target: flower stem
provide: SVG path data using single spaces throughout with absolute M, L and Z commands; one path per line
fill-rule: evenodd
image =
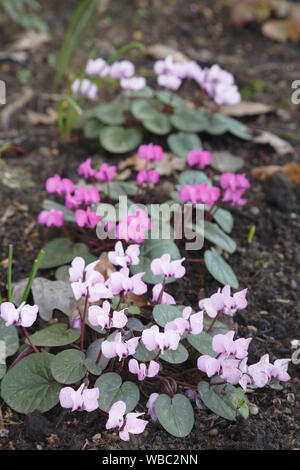
M 10 244 L 9 247 L 8 260 L 7 279 L 8 298 L 8 302 L 11 302 L 12 300 L 12 267 L 13 249 L 13 245 Z
M 211 333 L 210 332 L 212 329 L 215 323 L 219 317 L 221 313 L 221 311 L 219 311 L 216 316 L 212 321 L 207 331 L 207 333 Z
M 89 290 L 87 287 L 87 292 L 85 302 L 83 315 L 81 327 L 81 331 L 80 346 L 81 351 L 83 351 L 84 343 L 85 324 L 86 316 L 88 308 L 89 302 L 88 303 L 89 295 Z
M 160 304 L 162 303 L 162 299 L 165 287 L 166 281 L 166 276 L 165 274 L 164 278 L 161 291 L 159 295 L 157 303 Z
M 23 331 L 30 345 L 35 352 L 35 353 L 39 353 L 39 351 L 35 345 L 33 343 L 28 333 L 26 328 L 25 327 L 21 327 L 23 328 Z

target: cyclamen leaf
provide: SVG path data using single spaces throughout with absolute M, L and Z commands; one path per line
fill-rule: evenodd
M 56 347 L 70 344 L 77 340 L 80 336 L 81 332 L 79 329 L 70 328 L 69 330 L 67 325 L 62 323 L 58 323 L 37 332 L 30 336 L 30 338 L 35 346 L 46 347 Z M 25 341 L 28 343 L 28 340 Z
M 188 333 L 187 340 L 198 352 L 199 352 L 204 355 L 209 355 L 212 357 L 216 357 L 217 353 L 213 350 L 212 345 L 212 336 L 206 333 L 207 332 L 203 332 L 197 335 L 189 334 Z
M 133 410 L 139 401 L 140 395 L 138 387 L 134 383 L 127 381 L 122 384 L 122 380 L 119 374 L 110 372 L 100 376 L 95 383 L 95 387 L 99 387 L 99 408 L 104 411 L 109 412 L 114 402 L 121 400 L 126 403 L 126 413 L 127 413 Z
M 53 376 L 57 382 L 65 384 L 72 384 L 82 379 L 86 373 L 85 356 L 83 352 L 73 349 L 69 349 L 61 352 L 54 357 L 51 363 L 51 371 Z
M 154 306 L 153 312 L 153 316 L 155 321 L 159 326 L 164 327 L 168 322 L 172 321 L 177 318 L 182 317 L 182 311 L 179 310 L 176 306 L 163 304 L 159 304 Z
M 222 231 L 222 230 L 217 224 L 205 221 L 204 224 L 204 237 L 211 242 L 217 245 L 227 252 L 232 253 L 236 250 L 236 243 L 226 234 Z
M 204 254 L 204 258 L 205 264 L 208 270 L 213 277 L 223 285 L 229 284 L 233 288 L 237 289 L 239 285 L 238 281 L 234 273 L 229 265 L 213 247 L 211 250 L 206 250 Z
M 187 159 L 188 154 L 192 149 L 199 150 L 203 147 L 200 139 L 197 134 L 185 132 L 180 132 L 178 133 L 169 135 L 167 141 L 170 149 L 173 153 L 182 158 Z
M 1 384 L 1 395 L 4 401 L 13 409 L 17 412 L 26 414 L 38 410 L 42 413 L 46 412 L 55 406 L 59 401 L 59 393 L 62 385 L 57 383 L 54 379 L 51 372 L 50 365 L 54 356 L 46 352 L 41 353 L 35 353 L 24 358 L 11 369 L 7 373 L 4 377 Z
M 16 326 L 12 325 L 6 328 L 4 320 L 0 317 L 0 341 L 3 341 L 4 345 L 5 345 L 4 358 L 11 356 L 16 353 L 19 347 L 19 340 L 17 331 Z
M 89 253 L 87 245 L 82 243 L 78 243 L 72 244 L 68 238 L 63 237 L 59 237 L 47 243 L 43 248 L 45 253 L 41 262 L 40 267 L 42 269 L 46 269 L 60 266 L 70 262 L 77 256 L 82 257 L 87 263 L 91 263 L 97 259 Z
M 232 421 L 236 420 L 236 416 L 238 404 L 238 399 L 236 391 L 236 388 L 229 384 L 215 385 L 218 383 L 223 382 L 222 378 L 218 377 L 211 378 L 211 385 L 208 383 L 203 381 L 198 384 L 198 390 L 202 400 L 207 408 L 208 408 L 218 415 L 224 418 Z
M 160 358 L 165 361 L 174 364 L 180 364 L 186 361 L 187 360 L 189 355 L 187 350 L 180 342 L 176 350 L 167 349 L 169 350 L 164 351 L 164 353 L 160 355 Z
M 194 414 L 192 406 L 188 398 L 181 394 L 177 394 L 171 398 L 165 394 L 160 394 L 155 401 L 155 412 L 160 423 L 167 432 L 176 437 L 185 437 L 190 433 L 194 425 Z
M 105 126 L 100 131 L 100 142 L 104 149 L 110 152 L 115 153 L 123 153 L 131 151 L 138 147 L 142 141 L 142 134 L 140 130 L 136 128 L 128 128 L 126 129 L 120 126 Z

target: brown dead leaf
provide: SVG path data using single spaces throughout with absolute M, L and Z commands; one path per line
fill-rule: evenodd
M 49 37 L 42 33 L 32 30 L 28 30 L 18 37 L 16 41 L 9 46 L 8 50 L 12 51 L 35 50 L 40 48 L 45 43 L 49 42 Z
M 139 171 L 145 167 L 145 161 L 139 158 L 137 153 L 126 159 L 119 162 L 118 166 L 118 170 L 121 171 L 125 169 L 125 168 L 132 167 L 134 171 Z
M 183 62 L 188 61 L 190 60 L 188 56 L 177 50 L 163 44 L 154 44 L 156 45 L 148 46 L 147 49 L 147 54 L 151 56 L 155 59 L 164 59 L 169 55 L 173 56 L 174 61 Z
M 116 269 L 114 265 L 109 261 L 107 252 L 103 252 L 100 257 L 99 259 L 99 263 L 95 266 L 94 270 L 99 272 L 104 276 L 105 280 L 109 277 L 111 273 L 116 271 Z
M 276 165 L 270 165 L 257 167 L 252 170 L 251 173 L 253 176 L 259 179 L 264 180 L 266 179 L 278 171 L 282 171 L 289 177 L 291 181 L 298 183 L 300 182 L 300 166 L 299 166 L 293 162 L 288 163 L 282 166 Z
M 167 152 L 165 153 L 164 154 L 164 158 L 160 161 L 158 161 L 154 162 L 154 167 L 157 172 L 162 176 L 166 176 L 170 175 L 176 171 L 180 171 L 184 170 L 186 165 L 186 161 L 182 158 L 178 157 L 172 153 Z
M 260 102 L 241 101 L 239 104 L 233 105 L 221 106 L 219 112 L 224 115 L 232 116 L 237 117 L 257 115 L 268 113 L 274 110 L 274 107 Z
M 115 177 L 115 179 L 121 181 L 127 180 L 130 176 L 132 172 L 130 172 L 132 171 L 128 168 L 123 171 L 124 172 L 118 173 Z
M 279 20 L 273 19 L 266 22 L 262 25 L 262 33 L 267 37 L 276 41 L 285 42 L 289 40 L 296 41 L 300 40 L 300 24 L 295 20 L 291 18 L 284 20 Z
M 28 111 L 27 113 L 27 117 L 32 124 L 37 125 L 39 124 L 50 125 L 56 122 L 57 120 L 57 112 L 52 108 L 47 108 L 46 113 L 47 114 L 42 114 L 32 111 Z
M 149 305 L 149 302 L 147 298 L 142 295 L 136 295 L 131 292 L 128 292 L 127 297 L 128 300 L 130 304 L 139 307 L 141 307 Z
M 290 153 L 294 153 L 294 150 L 292 146 L 286 141 L 274 134 L 270 132 L 266 131 L 261 131 L 260 133 L 253 138 L 253 142 L 259 144 L 267 144 L 274 148 L 274 150 L 279 154 L 277 155 L 283 156 Z

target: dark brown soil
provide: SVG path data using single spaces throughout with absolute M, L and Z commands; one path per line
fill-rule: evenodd
M 251 100 L 275 105 L 279 112 L 247 120 L 253 127 L 268 130 L 290 139 L 296 155 L 279 156 L 269 147 L 262 147 L 227 136 L 215 139 L 204 138 L 204 143 L 216 149 L 228 150 L 244 158 L 246 172 L 259 165 L 282 164 L 299 160 L 299 106 L 290 104 L 291 82 L 300 78 L 300 45 L 275 43 L 263 37 L 257 24 L 239 30 L 232 27 L 224 11 L 220 10 L 217 1 L 188 2 L 183 0 L 173 1 L 115 0 L 112 7 L 107 9 L 99 23 L 95 41 L 104 55 L 133 40 L 139 40 L 148 45 L 159 43 L 166 44 L 185 53 L 202 64 L 208 65 L 216 62 L 234 73 L 241 88 L 250 88 Z M 8 244 L 14 244 L 14 281 L 26 277 L 38 250 L 49 240 L 61 233 L 55 229 L 48 230 L 37 225 L 36 219 L 45 195 L 44 184 L 46 178 L 56 173 L 75 178 L 77 165 L 88 156 L 97 158 L 106 156 L 97 143 L 88 141 L 76 133 L 68 143 L 61 142 L 55 123 L 50 126 L 32 125 L 26 115 L 28 109 L 42 113 L 56 104 L 52 86 L 54 71 L 49 62 L 49 55 L 57 52 L 75 2 L 43 1 L 42 17 L 50 24 L 53 41 L 35 51 L 29 51 L 26 63 L 22 65 L 8 61 L 0 61 L 1 78 L 8 84 L 8 103 L 15 100 L 22 88 L 15 74 L 24 67 L 32 71 L 32 76 L 28 84 L 34 91 L 34 96 L 25 107 L 13 115 L 8 130 L 0 130 L 0 144 L 8 140 L 26 153 L 14 150 L 3 157 L 11 169 L 22 168 L 30 174 L 34 185 L 30 188 L 9 188 L 0 181 L 0 288 L 4 293 Z M 292 357 L 291 340 L 299 339 L 300 323 L 299 292 L 299 210 L 300 190 L 298 185 L 278 173 L 265 182 L 253 179 L 248 205 L 234 210 L 235 224 L 233 235 L 239 248 L 230 261 L 242 287 L 249 287 L 249 309 L 236 315 L 235 320 L 239 335 L 253 335 L 250 349 L 250 362 L 257 361 L 262 354 L 269 353 L 271 361 L 279 357 Z M 258 407 L 259 413 L 246 421 L 241 418 L 233 424 L 207 411 L 196 411 L 196 423 L 191 435 L 184 439 L 175 439 L 155 424 L 149 424 L 144 435 L 133 437 L 128 444 L 120 441 L 116 435 L 105 432 L 105 418 L 97 413 L 69 413 L 58 407 L 42 416 L 36 413 L 25 417 L 11 411 L 2 403 L 2 413 L 11 419 L 11 424 L 0 430 L 0 449 L 259 449 L 300 449 L 299 366 L 291 364 L 288 370 L 292 378 L 281 391 L 265 388 L 248 395 L 249 401 Z M 178 302 L 195 305 L 198 297 L 214 292 L 218 284 L 194 262 L 188 269 L 187 276 L 176 284 L 176 297 Z M 15 38 L 15 29 L 3 28 L 0 33 L 1 43 L 5 45 Z M 248 245 L 248 232 L 253 224 L 257 227 L 252 243 Z M 253 80 L 259 80 L 263 83 L 263 89 L 256 90 Z M 139 64 L 151 64 L 152 59 L 145 57 Z M 82 52 L 78 51 L 78 63 Z

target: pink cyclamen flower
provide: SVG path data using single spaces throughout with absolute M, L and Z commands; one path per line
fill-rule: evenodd
M 124 61 L 117 61 L 112 64 L 110 68 L 110 74 L 111 78 L 120 79 L 125 78 L 129 78 L 133 76 L 135 72 L 135 68 L 133 63 L 127 60 L 122 60 Z
M 3 302 L 0 306 L 0 317 L 4 320 L 7 327 L 14 324 L 19 325 L 25 327 L 30 327 L 36 321 L 38 310 L 38 306 L 36 305 L 31 306 L 23 302 L 21 304 L 17 309 L 12 302 Z
M 148 402 L 147 400 L 146 406 L 148 409 L 148 413 L 153 421 L 155 422 L 158 420 L 157 416 L 155 412 L 155 402 L 159 395 L 158 393 L 152 393 L 149 397 Z
M 236 313 L 236 311 L 245 309 L 247 305 L 247 298 L 246 300 L 247 289 L 238 292 L 231 296 L 231 290 L 229 285 L 227 285 L 221 290 L 219 289 L 217 293 L 213 294 L 211 297 L 203 299 L 199 301 L 199 308 L 204 309 L 209 317 L 214 318 L 219 312 L 223 311 L 224 314 L 232 316 Z
M 171 257 L 169 253 L 163 255 L 159 258 L 154 259 L 151 263 L 150 267 L 153 274 L 158 275 L 163 275 L 169 277 L 182 278 L 185 274 L 186 271 L 182 264 L 185 258 L 178 260 L 171 261 Z
M 151 378 L 155 376 L 159 373 L 160 365 L 155 361 L 151 360 L 148 367 L 145 363 L 140 363 L 140 365 L 136 359 L 130 359 L 129 364 L 128 362 L 129 370 L 132 374 L 137 374 L 138 376 L 138 380 L 141 381 L 145 379 L 146 377 Z
M 187 162 L 190 167 L 196 166 L 200 169 L 204 168 L 211 163 L 212 157 L 210 152 L 202 150 L 191 150 L 188 154 Z
M 163 87 L 174 91 L 178 89 L 181 85 L 182 81 L 181 79 L 174 75 L 168 74 L 162 74 L 157 77 L 157 84 Z
M 75 212 L 75 216 L 76 222 L 79 227 L 87 227 L 91 229 L 95 228 L 101 218 L 96 212 L 91 211 L 90 207 L 88 207 L 86 211 L 85 211 L 81 209 L 77 209 Z
M 137 209 L 133 215 L 126 214 L 119 223 L 116 228 L 116 235 L 118 239 L 123 239 L 127 241 L 131 240 L 141 244 L 145 238 L 145 231 L 151 228 L 151 222 L 146 212 L 142 209 Z
M 241 198 L 245 191 L 250 187 L 250 182 L 246 179 L 245 174 L 223 173 L 220 178 L 220 185 L 224 191 L 223 200 L 225 202 L 229 202 L 233 205 L 242 205 L 246 204 L 247 200 Z
M 86 204 L 84 205 L 94 204 L 98 203 L 101 200 L 98 188 L 94 186 L 88 188 L 82 185 L 83 186 L 81 186 L 75 190 L 74 196 L 77 201 L 78 204 Z
M 84 177 L 82 178 L 87 179 L 94 176 L 96 171 L 96 170 L 91 167 L 91 158 L 88 158 L 87 160 L 80 164 L 80 165 L 77 170 L 78 175 Z
M 122 340 L 122 335 L 119 331 L 114 337 L 113 341 L 106 340 L 102 342 L 101 347 L 103 355 L 107 358 L 111 359 L 118 356 L 120 361 L 130 355 L 134 355 L 138 346 L 140 339 L 139 337 L 135 337 L 131 339 L 124 342 Z
M 123 328 L 126 324 L 128 320 L 127 316 L 123 313 L 125 309 L 118 311 L 114 311 L 112 317 L 110 314 L 110 309 L 111 307 L 109 301 L 104 301 L 102 307 L 95 305 L 91 306 L 88 310 L 88 318 L 91 325 L 95 326 L 99 326 L 103 329 L 109 328 Z
M 208 355 L 203 355 L 198 358 L 197 365 L 198 369 L 206 373 L 208 377 L 212 377 L 214 375 L 218 374 L 220 369 L 220 362 L 216 359 Z
M 241 97 L 237 87 L 235 84 L 234 76 L 230 73 L 220 67 L 220 66 L 216 64 L 209 68 L 205 69 L 202 74 L 198 77 L 199 81 L 198 82 L 202 87 L 215 102 L 219 105 L 233 105 L 239 103 L 241 99 Z
M 248 348 L 252 338 L 241 338 L 237 340 L 233 340 L 234 335 L 234 331 L 228 331 L 225 335 L 221 334 L 214 335 L 212 342 L 212 346 L 215 352 L 220 353 L 226 356 L 234 356 L 239 359 L 243 359 L 248 356 Z
M 133 77 L 129 78 L 121 78 L 120 80 L 120 84 L 121 88 L 133 91 L 137 91 L 142 89 L 145 88 L 146 84 L 146 79 L 143 77 Z
M 113 298 L 113 295 L 107 286 L 105 286 L 105 280 L 103 276 L 100 272 L 94 270 L 99 261 L 98 260 L 85 266 L 85 262 L 83 258 L 79 257 L 75 257 L 72 262 L 69 271 L 71 286 L 75 299 L 78 300 L 82 297 L 89 295 L 90 302 L 96 302 L 102 299 L 109 299 Z
M 191 315 L 192 311 L 192 307 L 185 307 L 182 312 L 182 317 L 179 317 L 169 322 L 165 326 L 165 331 L 169 330 L 173 330 L 182 335 L 186 332 L 195 335 L 200 334 L 203 330 L 203 311 L 201 311 Z
M 106 62 L 105 60 L 101 58 L 96 58 L 98 59 L 90 59 L 87 64 L 86 69 L 86 74 L 89 76 L 99 76 L 102 78 L 106 77 L 110 72 L 110 67 Z
M 146 145 L 146 144 L 141 145 L 138 149 L 138 157 L 141 159 L 145 159 L 148 161 L 158 161 L 162 160 L 163 156 L 163 150 L 161 146 L 150 143 L 150 144 Z
M 100 167 L 99 171 L 96 171 L 94 176 L 95 176 L 96 179 L 101 181 L 103 182 L 107 182 L 112 181 L 116 172 L 117 168 L 116 166 L 110 166 L 106 163 L 103 163 Z
M 147 350 L 152 351 L 158 348 L 163 354 L 166 349 L 177 350 L 180 340 L 180 335 L 175 331 L 171 330 L 167 330 L 163 332 L 159 332 L 159 326 L 155 325 L 147 329 L 142 332 L 142 340 Z
M 109 412 L 109 418 L 106 424 L 106 429 L 110 429 L 115 428 L 119 430 L 119 435 L 121 439 L 128 442 L 130 438 L 130 434 L 139 434 L 144 431 L 148 421 L 140 419 L 138 418 L 145 413 L 129 413 L 124 416 L 126 411 L 126 404 L 121 400 L 114 403 L 111 408 Z
M 81 329 L 82 325 L 82 323 L 80 315 L 78 315 L 73 321 L 71 325 L 72 328 L 77 329 Z
M 125 252 L 121 241 L 118 241 L 115 245 L 114 251 L 108 252 L 108 257 L 110 262 L 115 265 L 125 268 L 129 265 L 139 265 L 140 246 L 136 244 L 129 245 Z
M 64 212 L 52 209 L 49 211 L 43 211 L 39 214 L 38 219 L 38 223 L 41 224 L 45 225 L 48 227 L 54 226 L 59 227 L 63 226 L 64 220 Z
M 66 387 L 62 388 L 59 395 L 60 403 L 63 408 L 70 408 L 74 411 L 79 410 L 84 410 L 90 412 L 96 410 L 99 406 L 98 402 L 99 394 L 99 390 L 97 387 L 92 389 L 87 389 L 85 383 L 83 383 L 76 392 L 72 387 Z
M 146 169 L 143 169 L 138 172 L 136 180 L 137 180 L 138 185 L 142 185 L 143 183 L 148 184 L 156 184 L 159 180 L 159 173 L 155 170 L 151 170 L 147 171 Z
M 143 275 L 144 277 L 145 272 L 138 273 L 129 278 L 129 268 L 121 268 L 120 271 L 113 272 L 110 276 L 106 282 L 106 284 L 113 295 L 117 295 L 123 292 L 126 294 L 130 291 L 136 295 L 141 295 L 147 292 L 147 286 L 142 280 Z
M 207 182 L 202 184 L 190 185 L 185 185 L 181 188 L 179 192 L 179 196 L 182 202 L 191 202 L 194 204 L 200 203 L 212 205 L 219 199 L 220 195 L 220 189 L 217 187 L 209 187 Z
M 152 290 L 152 302 L 157 302 L 160 296 L 161 290 L 162 292 L 163 284 L 161 283 L 159 283 L 155 285 Z M 165 292 L 164 291 L 161 300 L 160 304 L 175 305 L 176 303 L 176 301 L 173 296 Z
M 56 193 L 60 195 L 64 193 L 67 194 L 71 193 L 74 189 L 74 185 L 72 181 L 70 179 L 66 178 L 62 179 L 58 174 L 55 174 L 54 176 L 47 179 L 46 182 L 46 190 L 49 194 L 53 194 Z
M 77 95 L 86 97 L 91 100 L 95 99 L 98 92 L 98 88 L 96 84 L 92 83 L 89 79 L 85 78 L 81 80 L 77 79 L 72 83 L 71 87 L 71 91 L 73 95 Z

